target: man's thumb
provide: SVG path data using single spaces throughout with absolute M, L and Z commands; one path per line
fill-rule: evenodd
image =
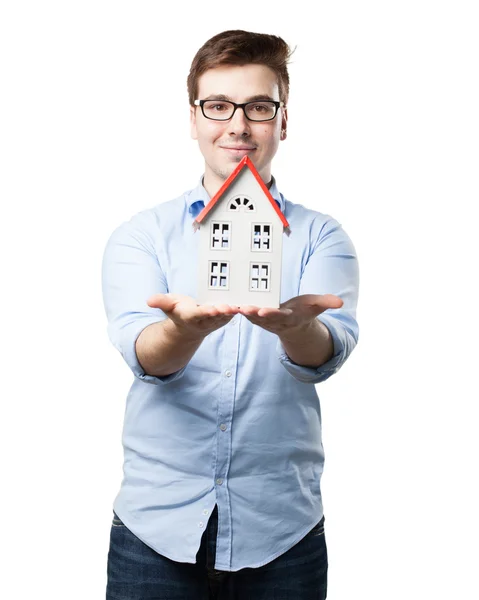
M 153 308 L 158 308 L 166 312 L 173 310 L 177 302 L 172 298 L 171 298 L 170 294 L 156 294 L 147 299 L 147 305 Z

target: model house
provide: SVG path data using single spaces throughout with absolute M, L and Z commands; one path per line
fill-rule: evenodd
M 225 303 L 238 306 L 248 304 L 263 307 L 279 308 L 281 276 L 283 233 L 290 234 L 289 224 L 261 178 L 249 157 L 245 156 L 217 193 L 198 215 L 193 224 L 194 231 L 200 235 L 199 246 L 198 285 L 197 304 L 214 304 Z

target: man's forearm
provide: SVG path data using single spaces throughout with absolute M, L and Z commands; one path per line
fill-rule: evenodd
M 278 336 L 289 358 L 295 363 L 302 366 L 317 368 L 332 358 L 334 350 L 333 341 L 328 328 L 316 318 L 307 328 L 292 331 L 288 331 Z
M 194 339 L 178 329 L 172 320 L 168 319 L 148 326 L 141 333 L 136 342 L 136 353 L 139 362 L 146 374 L 154 376 L 165 376 L 175 372 L 187 364 L 203 341 L 204 337 Z

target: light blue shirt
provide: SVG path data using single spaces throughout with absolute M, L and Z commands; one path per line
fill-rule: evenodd
M 334 357 L 317 369 L 296 365 L 287 356 L 278 336 L 251 323 L 239 313 L 225 326 L 209 334 L 185 367 L 165 377 L 147 376 L 136 359 L 135 342 L 144 327 L 167 318 L 161 310 L 150 308 L 145 301 L 155 293 L 176 293 L 196 297 L 199 232 L 193 232 L 192 221 L 210 199 L 201 181 L 194 190 L 139 213 L 117 228 L 108 241 L 103 258 L 102 279 L 109 337 L 135 375 L 126 402 L 122 440 L 124 449 L 124 478 L 112 507 L 126 526 L 139 538 L 157 552 L 175 561 L 194 563 L 213 506 L 218 505 L 218 527 L 215 569 L 230 571 L 265 565 L 298 543 L 324 515 L 320 484 L 324 461 L 320 403 L 315 386 L 340 370 L 359 340 L 356 313 L 360 275 L 355 248 L 340 223 L 330 216 L 288 201 L 279 193 L 274 178 L 270 192 L 290 224 L 291 234 L 283 236 L 281 302 L 302 294 L 335 294 L 345 302 L 341 309 L 330 309 L 316 317 L 329 328 L 334 342 Z

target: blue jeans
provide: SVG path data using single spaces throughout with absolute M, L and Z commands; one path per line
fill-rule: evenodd
M 325 600 L 327 596 L 327 578 L 328 560 L 324 529 L 324 518 L 298 543 L 285 553 L 264 566 L 257 568 L 245 568 L 235 572 L 218 571 L 214 569 L 218 515 L 216 506 L 202 537 L 195 564 L 175 562 L 159 554 L 141 541 L 129 530 L 114 513 L 111 529 L 107 571 L 108 577 L 106 600 Z

